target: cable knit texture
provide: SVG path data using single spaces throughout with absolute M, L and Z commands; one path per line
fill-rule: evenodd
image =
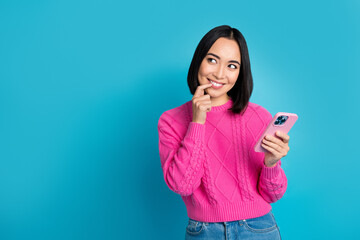
M 165 182 L 170 189 L 181 196 L 187 208 L 188 217 L 197 221 L 212 222 L 220 222 L 240 220 L 262 216 L 268 213 L 271 209 L 270 203 L 275 202 L 281 198 L 287 189 L 287 179 L 281 165 L 281 160 L 273 167 L 266 167 L 264 163 L 264 153 L 254 152 L 254 145 L 273 117 L 266 109 L 250 101 L 244 115 L 232 113 L 230 109 L 233 103 L 232 99 L 222 105 L 212 107 L 211 111 L 207 113 L 205 124 L 192 122 L 192 101 L 189 101 L 178 107 L 168 110 L 161 115 L 158 122 L 160 160 Z

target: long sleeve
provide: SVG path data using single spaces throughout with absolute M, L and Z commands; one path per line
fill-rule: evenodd
M 274 167 L 267 167 L 264 162 L 265 153 L 261 152 L 255 152 L 253 148 L 255 144 L 255 142 L 259 137 L 254 139 L 252 146 L 250 150 L 253 160 L 259 163 L 261 167 L 261 170 L 259 178 L 257 187 L 260 194 L 268 203 L 273 203 L 280 199 L 284 194 L 287 188 L 287 179 L 283 169 L 281 167 L 281 158 Z M 258 137 L 263 132 L 271 121 L 272 117 L 271 113 L 264 108 L 259 108 L 262 114 L 264 124 L 259 128 Z
M 260 174 L 258 188 L 259 192 L 266 201 L 270 203 L 273 203 L 280 199 L 284 194 L 287 188 L 287 179 L 285 174 L 282 168 L 281 167 L 281 161 L 280 159 L 274 167 L 267 167 L 264 163 L 262 170 Z
M 179 124 L 171 118 L 172 117 L 165 113 L 161 115 L 158 123 L 159 145 L 159 153 L 165 182 L 171 190 L 183 196 L 191 195 L 200 185 L 204 173 L 204 169 L 203 165 L 204 161 L 204 153 L 203 153 L 205 133 L 205 125 L 198 123 L 190 122 L 187 129 L 184 137 L 182 138 L 179 133 Z

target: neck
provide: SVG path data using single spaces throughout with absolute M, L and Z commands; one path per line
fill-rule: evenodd
M 218 106 L 222 105 L 226 103 L 231 99 L 229 98 L 231 97 L 227 96 L 223 99 L 218 99 L 210 98 L 211 102 L 212 102 L 211 105 L 214 106 Z

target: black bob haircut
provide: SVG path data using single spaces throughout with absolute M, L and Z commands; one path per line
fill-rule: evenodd
M 187 79 L 188 85 L 191 93 L 193 96 L 196 90 L 199 85 L 198 76 L 198 71 L 203 60 L 206 55 L 211 47 L 217 39 L 223 37 L 228 39 L 235 40 L 238 44 L 240 49 L 241 61 L 240 70 L 238 78 L 235 84 L 232 89 L 228 91 L 227 95 L 233 100 L 233 106 L 229 110 L 235 113 L 241 113 L 245 112 L 247 105 L 248 107 L 249 100 L 253 90 L 253 80 L 251 72 L 249 55 L 247 45 L 245 40 L 243 36 L 240 31 L 227 25 L 221 25 L 210 30 L 201 40 L 198 45 L 196 49 L 191 63 L 189 69 Z

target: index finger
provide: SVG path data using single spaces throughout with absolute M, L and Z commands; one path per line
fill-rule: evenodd
M 213 85 L 210 83 L 208 84 L 206 84 L 198 86 L 193 96 L 194 97 L 198 97 L 204 95 L 204 90 L 209 87 Z
M 288 143 L 290 138 L 289 135 L 288 135 L 285 133 L 280 131 L 276 131 L 276 135 L 282 138 L 285 143 Z

